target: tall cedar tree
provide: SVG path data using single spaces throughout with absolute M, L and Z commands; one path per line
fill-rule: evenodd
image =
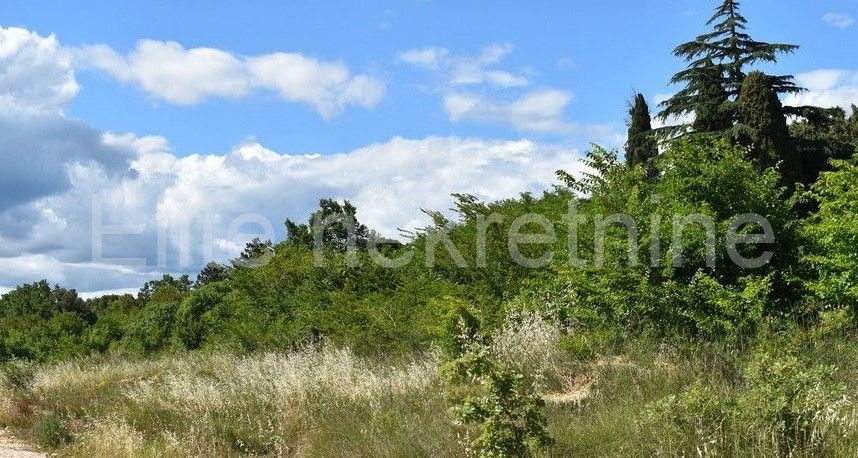
M 658 150 L 656 141 L 652 134 L 651 117 L 648 105 L 643 94 L 637 93 L 629 106 L 629 124 L 627 141 L 625 149 L 626 153 L 626 160 L 629 165 L 633 165 L 642 164 L 647 171 L 648 177 L 652 177 L 656 174 L 650 160 L 658 154 Z
M 695 118 L 692 127 L 693 131 L 699 133 L 712 133 L 723 132 L 732 128 L 733 120 L 730 111 L 731 105 L 728 94 L 724 87 L 724 83 L 721 71 L 712 61 L 708 60 L 689 84 L 689 87 L 693 87 L 697 96 L 694 107 Z
M 718 104 L 719 109 L 712 111 L 702 110 L 704 116 L 714 114 L 728 116 L 731 121 L 736 120 L 738 115 L 735 103 L 746 75 L 743 69 L 758 62 L 777 62 L 777 54 L 794 52 L 799 46 L 789 44 L 771 43 L 756 41 L 746 32 L 747 19 L 739 13 L 740 0 L 724 0 L 706 24 L 713 26 L 713 31 L 699 36 L 692 41 L 678 45 L 673 54 L 689 63 L 687 68 L 672 77 L 671 84 L 686 84 L 683 89 L 661 104 L 660 118 L 665 120 L 690 114 L 704 107 L 714 106 L 713 94 L 707 88 L 715 73 L 720 77 L 722 90 L 727 93 L 728 101 Z M 792 81 L 792 75 L 770 77 L 771 85 L 776 94 L 789 93 L 801 91 Z M 702 126 L 720 126 L 724 119 L 717 122 L 701 121 Z M 687 126 L 675 126 L 676 131 L 686 130 Z
M 783 107 L 772 84 L 771 77 L 759 71 L 754 71 L 747 76 L 742 86 L 738 103 L 739 124 L 736 129 L 739 141 L 749 147 L 751 159 L 762 168 L 770 167 L 782 160 L 781 172 L 785 182 L 791 185 L 801 177 L 801 163 L 796 160 Z

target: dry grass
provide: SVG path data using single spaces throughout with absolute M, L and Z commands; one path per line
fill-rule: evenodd
M 192 353 L 135 361 L 108 359 L 74 361 L 35 369 L 34 375 L 0 382 L 0 423 L 27 428 L 48 414 L 62 420 L 73 441 L 55 451 L 64 456 L 168 457 L 179 456 L 463 456 L 474 430 L 454 426 L 449 411 L 448 388 L 439 377 L 437 356 L 421 355 L 394 364 L 358 357 L 347 349 L 318 346 L 291 353 L 267 353 L 244 356 Z M 754 416 L 755 407 L 744 409 L 752 416 L 733 415 L 726 424 L 717 416 L 722 401 L 742 398 L 750 388 L 745 381 L 729 377 L 731 363 L 740 373 L 747 358 L 709 348 L 681 349 L 642 340 L 631 342 L 622 352 L 603 354 L 587 362 L 576 360 L 562 349 L 563 330 L 533 314 L 513 317 L 491 337 L 491 353 L 534 378 L 546 401 L 550 432 L 557 442 L 547 453 L 552 456 L 648 456 L 654 454 L 716 456 L 768 456 L 779 451 L 777 431 Z M 818 399 L 810 428 L 809 448 L 791 450 L 792 456 L 858 456 L 858 407 L 852 402 L 858 392 L 858 352 L 854 343 L 815 342 L 820 361 L 840 367 L 837 375 L 847 389 L 840 398 L 808 390 L 808 399 Z M 690 390 L 702 379 L 711 392 Z M 714 419 L 696 406 L 716 407 Z M 666 411 L 653 408 L 660 405 L 677 406 Z
M 63 452 L 80 456 L 188 456 L 246 454 L 282 456 L 324 455 L 332 457 L 348 450 L 352 439 L 368 438 L 369 443 L 358 440 L 360 447 L 382 451 L 382 447 L 399 446 L 428 455 L 448 446 L 434 443 L 432 437 L 419 442 L 409 439 L 423 429 L 445 429 L 445 417 L 436 413 L 446 411 L 434 357 L 428 356 L 395 366 L 378 364 L 359 358 L 347 349 L 310 348 L 290 354 L 269 353 L 242 357 L 221 354 L 181 356 L 142 361 L 67 362 L 38 371 L 31 385 L 36 404 L 71 419 L 69 423 L 75 441 Z M 331 423 L 337 422 L 355 429 L 342 432 L 343 436 L 331 439 Z M 431 413 L 435 414 L 407 419 L 411 414 Z M 446 435 L 456 437 L 451 426 Z M 381 432 L 387 436 L 378 441 Z

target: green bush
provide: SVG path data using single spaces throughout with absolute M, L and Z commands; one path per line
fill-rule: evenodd
M 793 355 L 778 356 L 767 352 L 760 352 L 753 357 L 745 372 L 748 388 L 738 397 L 736 407 L 737 418 L 750 430 L 758 433 L 751 440 L 771 441 L 781 453 L 787 453 L 793 449 L 810 450 L 817 446 L 815 431 L 823 417 L 829 409 L 834 408 L 845 393 L 845 386 L 834 379 L 835 368 L 831 366 L 814 365 L 808 367 Z
M 50 450 L 58 448 L 67 443 L 71 440 L 66 422 L 58 415 L 52 412 L 47 412 L 40 415 L 35 421 L 33 427 L 33 436 L 38 446 Z
M 698 379 L 685 391 L 648 404 L 643 413 L 641 423 L 643 433 L 651 438 L 649 454 L 665 456 L 689 456 L 698 454 L 704 450 L 717 453 L 728 441 L 727 434 L 730 418 L 730 400 L 721 396 L 707 383 Z
M 459 385 L 478 385 L 471 387 L 476 393 L 466 395 L 452 410 L 458 425 L 477 423 L 480 428 L 480 435 L 470 443 L 479 457 L 530 457 L 537 450 L 551 444 L 552 440 L 548 434 L 544 400 L 535 392 L 534 384 L 521 373 L 494 359 L 481 336 L 479 323 L 465 307 L 458 307 L 456 312 L 450 316 L 448 332 L 451 336 L 447 355 L 453 359 L 448 360 L 441 369 L 455 391 L 463 392 Z

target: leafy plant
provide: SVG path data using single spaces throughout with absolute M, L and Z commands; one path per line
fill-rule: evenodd
M 493 359 L 489 350 L 480 337 L 471 316 L 460 318 L 458 335 L 462 344 L 462 351 L 458 357 L 447 363 L 445 372 L 453 383 L 460 383 L 464 380 L 479 385 L 477 394 L 467 395 L 453 410 L 456 422 L 461 425 L 476 423 L 480 425 L 480 434 L 471 444 L 479 457 L 531 457 L 536 450 L 551 444 L 552 440 L 547 431 L 547 421 L 544 410 L 546 404 L 535 392 L 534 386 L 525 376 L 506 365 Z

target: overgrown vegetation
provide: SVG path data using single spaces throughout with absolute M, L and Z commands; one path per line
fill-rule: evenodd
M 663 116 L 695 114 L 693 124 L 653 131 L 645 96 L 636 94 L 631 105 L 626 158 L 595 145 L 582 159 L 590 173 L 577 177 L 558 171 L 559 184 L 541 194 L 488 203 L 466 194 L 456 194 L 456 218 L 429 211 L 434 223 L 404 243 L 384 240 L 356 221 L 358 208 L 326 198 L 306 225 L 288 220 L 286 241 L 253 241 L 231 265 L 209 264 L 196 278 L 167 276 L 144 284 L 138 294 L 83 300 L 73 291 L 43 281 L 20 286 L 0 298 L 0 423 L 25 430 L 43 447 L 74 455 L 178 456 L 251 455 L 322 456 L 556 455 L 561 456 L 855 456 L 858 446 L 854 399 L 858 390 L 858 353 L 854 349 L 858 286 L 858 115 L 839 109 L 782 106 L 777 94 L 798 90 L 787 76 L 769 76 L 752 68 L 796 47 L 755 41 L 746 35 L 737 0 L 725 0 L 712 19 L 714 30 L 675 50 L 690 66 L 672 79 L 687 86 L 664 105 Z M 509 233 L 540 235 L 549 242 L 516 245 L 526 263 L 515 261 Z M 757 214 L 770 224 L 774 239 L 761 244 L 767 228 L 735 219 L 744 214 Z M 378 257 L 411 259 L 397 268 L 381 267 Z M 527 213 L 541 218 L 517 227 L 516 218 Z M 312 228 L 320 219 L 331 223 L 318 235 Z M 763 261 L 741 266 L 738 257 Z M 312 250 L 320 243 L 325 247 L 321 258 Z

